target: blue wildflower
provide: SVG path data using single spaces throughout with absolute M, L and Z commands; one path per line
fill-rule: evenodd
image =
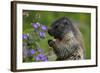
M 36 23 L 33 23 L 32 26 L 36 29 L 40 26 Z
M 35 50 L 31 49 L 25 49 L 24 51 L 24 55 L 31 56 L 34 54 L 35 54 Z
M 40 59 L 43 61 L 47 61 L 47 57 L 45 56 Z
M 23 34 L 22 37 L 24 39 L 28 39 L 28 35 L 27 34 Z
M 45 32 L 40 32 L 39 35 L 41 38 L 45 38 Z
M 41 61 L 47 61 L 47 57 L 43 54 L 39 54 L 38 56 L 40 57 Z
M 38 55 L 40 58 L 44 57 L 44 54 L 40 54 L 42 53 L 38 54 Z
M 35 54 L 35 50 L 31 49 L 30 52 L 31 55 Z
M 39 53 L 41 54 L 37 54 L 39 55 L 35 56 L 35 60 L 37 61 L 41 60 L 39 61 L 47 61 L 47 57 L 43 54 Z
M 47 30 L 47 27 L 44 25 L 42 25 L 41 29 L 45 31 Z
M 39 56 L 35 56 L 35 60 L 38 61 L 40 60 L 40 57 Z
M 43 50 L 44 49 L 38 48 L 38 52 L 40 52 L 40 54 Z

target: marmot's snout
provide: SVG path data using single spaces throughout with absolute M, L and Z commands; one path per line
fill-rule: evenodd
M 48 29 L 48 31 L 49 35 L 53 36 L 53 31 L 50 29 Z

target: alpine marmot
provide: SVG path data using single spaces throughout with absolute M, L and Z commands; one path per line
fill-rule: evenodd
M 53 48 L 55 55 L 56 53 L 57 59 L 58 60 L 76 60 L 85 59 L 85 52 L 84 52 L 85 50 L 82 36 L 78 28 L 79 27 L 77 27 L 73 24 L 72 23 L 69 19 L 70 18 L 64 17 L 61 18 L 57 20 L 52 23 L 51 28 L 48 29 L 49 36 L 50 35 L 54 37 L 54 38 L 52 41 L 51 39 L 49 40 L 48 41 L 49 46 Z

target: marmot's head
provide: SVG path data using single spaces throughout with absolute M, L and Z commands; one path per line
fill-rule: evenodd
M 62 17 L 64 18 L 61 18 L 53 22 L 50 29 L 49 28 L 48 32 L 52 37 L 53 35 L 55 39 L 59 39 L 62 40 L 66 34 L 69 34 L 72 30 L 72 26 L 73 28 L 71 21 L 66 17 Z

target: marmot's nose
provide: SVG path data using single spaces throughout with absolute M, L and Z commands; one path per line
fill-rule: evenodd
M 49 35 L 53 36 L 54 33 L 52 29 L 48 29 L 48 31 Z

